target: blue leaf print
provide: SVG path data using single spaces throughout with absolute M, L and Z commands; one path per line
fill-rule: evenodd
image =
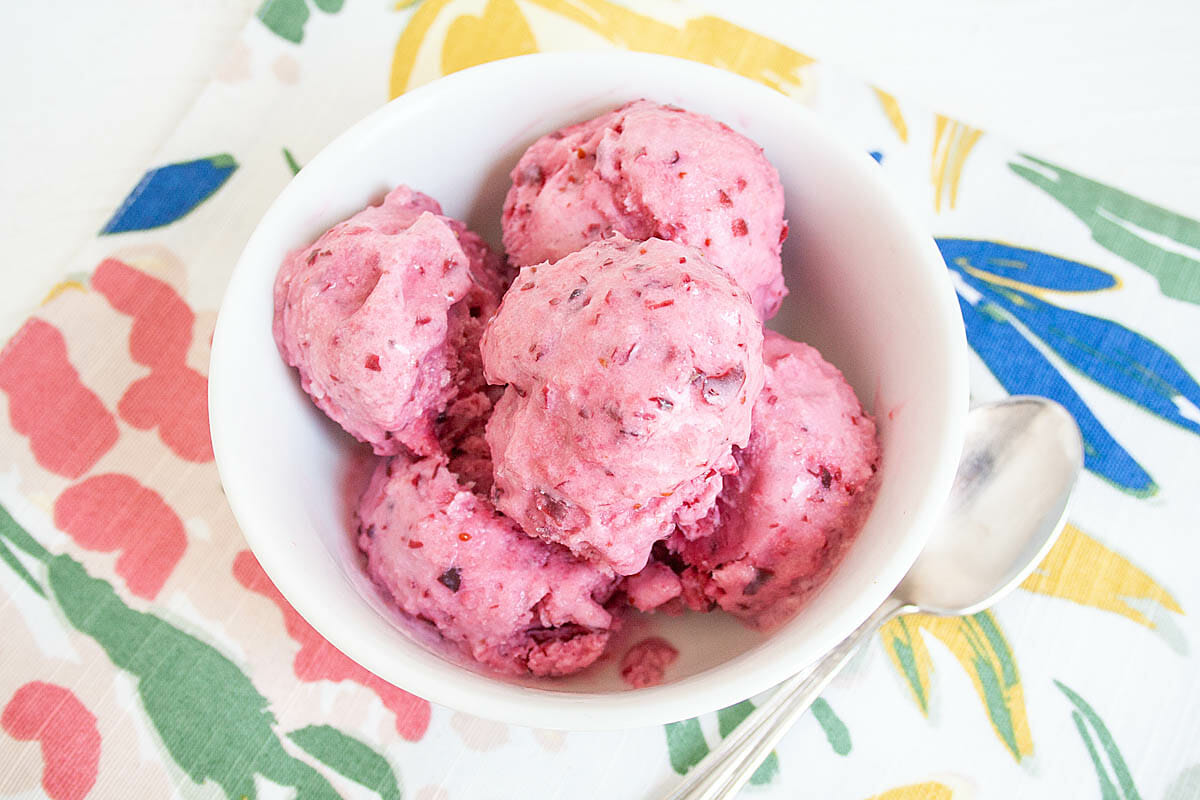
M 1020 291 L 993 287 L 987 294 L 1023 324 L 1068 363 L 1095 381 L 1124 396 L 1151 412 L 1194 433 L 1200 434 L 1200 386 L 1175 358 L 1149 339 L 1114 322 L 1056 306 Z
M 1042 353 L 1022 334 L 1005 311 L 984 296 L 976 279 L 956 269 L 955 273 L 967 283 L 965 290 L 960 289 L 959 299 L 969 342 L 1004 388 L 1012 394 L 1037 394 L 1056 400 L 1071 412 L 1080 428 L 1085 448 L 1085 467 L 1125 491 L 1141 496 L 1153 495 L 1159 489 L 1148 473 L 1111 435 L 1078 394 Z
M 984 240 L 954 239 L 937 239 L 938 245 L 947 264 L 981 278 L 995 282 L 990 276 L 998 277 L 1005 282 L 1016 283 L 1053 290 L 1075 292 L 1098 291 L 1117 287 L 1120 283 L 1113 274 L 1096 268 L 1041 252 Z
M 1200 435 L 1200 385 L 1172 355 L 1152 340 L 1115 322 L 1057 306 L 1039 297 L 1037 286 L 1070 291 L 1088 291 L 1115 285 L 1115 277 L 1092 267 L 1034 251 L 984 241 L 966 240 L 943 240 L 938 243 L 949 266 L 994 303 L 1002 307 L 1069 364 L 1088 377 L 1164 419 Z M 1031 280 L 1013 280 L 1003 271 L 1011 265 L 1011 274 L 1020 275 L 1023 270 Z
M 186 215 L 220 188 L 238 167 L 237 163 L 230 154 L 220 154 L 205 158 L 168 165 L 148 171 L 101 231 L 102 235 L 155 228 L 167 225 Z

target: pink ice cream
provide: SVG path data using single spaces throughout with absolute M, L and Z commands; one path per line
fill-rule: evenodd
M 616 622 L 604 606 L 613 590 L 614 579 L 570 555 L 566 549 L 526 536 L 513 522 L 500 515 L 485 498 L 461 486 L 442 454 L 416 460 L 403 454 L 380 463 L 359 505 L 359 544 L 367 556 L 367 572 L 403 612 L 434 625 L 440 634 L 479 662 L 504 673 L 559 677 L 583 669 L 600 655 Z
M 662 608 L 682 596 L 682 585 L 679 577 L 666 562 L 671 560 L 670 552 L 657 545 L 652 551 L 652 558 L 641 571 L 624 579 L 621 584 L 630 605 L 639 610 L 646 612 Z
M 784 216 L 784 193 L 777 173 L 755 143 L 712 118 L 640 99 L 589 121 L 570 126 L 538 139 L 526 152 L 511 173 L 513 183 L 505 201 L 502 220 L 504 245 L 514 265 L 529 265 L 556 260 L 614 232 L 639 241 L 655 236 L 697 247 L 712 262 L 727 270 L 748 292 L 762 319 L 774 316 L 785 293 L 779 253 L 788 231 Z
M 645 566 L 652 543 L 668 535 L 676 523 L 693 523 L 708 512 L 721 485 L 721 475 L 735 469 L 731 449 L 748 442 L 751 410 L 763 382 L 762 331 L 746 292 L 694 249 L 654 238 L 638 244 L 618 235 L 548 264 L 523 268 L 481 340 L 484 365 L 489 382 L 508 385 L 486 430 L 494 465 L 496 506 L 531 535 L 565 545 L 575 553 L 620 574 L 633 574 Z
M 276 278 L 274 336 L 285 361 L 299 370 L 302 386 L 322 410 L 358 439 L 370 443 L 379 455 L 400 453 L 402 445 L 423 456 L 438 452 L 438 418 L 451 403 L 487 404 L 478 354 L 478 340 L 506 285 L 499 257 L 461 223 L 443 216 L 437 202 L 402 185 L 389 193 L 381 205 L 369 207 L 330 229 L 309 246 L 288 254 Z M 457 416 L 479 416 L 462 410 Z
M 638 642 L 622 657 L 620 672 L 621 678 L 634 688 L 644 688 L 662 683 L 668 668 L 678 659 L 679 651 L 663 638 L 651 637 Z
M 748 446 L 734 454 L 740 470 L 725 477 L 723 489 L 712 512 L 697 524 L 683 526 L 671 539 L 668 560 L 680 574 L 673 588 L 662 563 L 653 562 L 644 573 L 627 581 L 626 591 L 632 604 L 643 609 L 653 606 L 658 598 L 681 593 L 688 606 L 704 611 L 715 605 L 764 630 L 787 620 L 828 577 L 856 536 L 872 506 L 876 487 L 875 476 L 880 454 L 874 424 L 839 371 L 811 347 L 768 331 L 763 345 L 767 380 L 754 408 L 753 429 Z

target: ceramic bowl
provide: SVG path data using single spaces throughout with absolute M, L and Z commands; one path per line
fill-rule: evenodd
M 810 111 L 773 90 L 724 71 L 670 58 L 621 51 L 524 56 L 467 69 L 410 92 L 376 111 L 333 141 L 284 189 L 253 232 L 228 286 L 213 343 L 210 382 L 212 440 L 226 495 L 250 546 L 273 582 L 300 614 L 341 651 L 382 678 L 437 703 L 509 723 L 563 729 L 612 729 L 670 722 L 725 706 L 763 691 L 816 660 L 863 621 L 889 593 L 916 558 L 949 489 L 958 458 L 968 403 L 966 346 L 960 314 L 943 261 L 922 223 L 893 195 L 872 158 L 841 141 Z M 794 619 L 769 635 L 753 632 L 724 614 L 635 617 L 614 643 L 611 657 L 569 679 L 514 681 L 481 672 L 414 633 L 387 605 L 364 572 L 349 520 L 348 473 L 363 449 L 321 414 L 299 389 L 296 374 L 281 361 L 272 338 L 272 283 L 284 255 L 403 183 L 428 194 L 498 247 L 500 210 L 514 162 L 536 137 L 642 97 L 711 115 L 760 143 L 782 178 L 791 232 L 782 255 L 790 295 L 770 327 L 814 345 L 843 372 L 877 420 L 882 450 L 879 497 L 858 540 L 826 585 Z M 681 653 L 662 686 L 633 690 L 618 678 L 620 648 L 650 633 L 666 637 Z

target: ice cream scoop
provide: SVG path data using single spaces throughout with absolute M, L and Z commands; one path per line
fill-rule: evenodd
M 513 522 L 498 514 L 489 501 L 461 484 L 443 454 L 419 459 L 402 454 L 380 462 L 358 507 L 359 545 L 367 557 L 367 572 L 403 612 L 434 627 L 445 640 L 455 643 L 474 660 L 505 673 L 556 676 L 573 673 L 592 663 L 602 652 L 615 621 L 605 607 L 615 580 L 572 556 L 565 548 L 526 536 Z
M 460 222 L 444 217 L 433 199 L 400 185 L 380 205 L 367 208 L 323 233 L 313 244 L 290 253 L 278 271 L 274 289 L 274 337 L 285 362 L 298 368 L 302 387 L 322 410 L 358 439 L 371 444 L 378 455 L 396 454 L 404 446 L 421 455 L 438 451 L 436 420 L 450 402 L 483 389 L 477 344 L 484 324 L 493 312 L 505 285 L 500 259 Z
M 755 407 L 749 444 L 734 454 L 739 470 L 725 477 L 724 486 L 710 515 L 692 525 L 685 525 L 670 539 L 670 548 L 686 568 L 681 575 L 684 599 L 694 608 L 719 607 L 760 628 L 771 628 L 790 617 L 827 578 L 856 536 L 873 504 L 880 453 L 875 425 L 840 372 L 811 347 L 768 330 L 764 340 L 765 384 Z
M 521 266 L 556 260 L 590 243 L 618 233 L 637 241 L 655 237 L 680 242 L 700 249 L 709 260 L 728 271 L 749 293 L 761 318 L 773 317 L 786 293 L 781 270 L 780 249 L 787 235 L 783 191 L 778 175 L 757 144 L 717 120 L 676 107 L 639 100 L 587 121 L 558 130 L 535 141 L 511 171 L 512 185 L 506 198 L 502 217 L 504 246 L 514 263 Z
M 763 383 L 762 330 L 745 291 L 695 249 L 655 238 L 639 243 L 618 235 L 550 263 L 522 269 L 481 340 L 487 380 L 507 386 L 486 429 L 494 465 L 496 505 L 531 535 L 563 544 L 579 555 L 621 574 L 633 574 L 644 566 L 653 543 L 669 534 L 677 523 L 695 522 L 709 511 L 725 473 L 735 469 L 731 449 L 746 444 L 750 433 L 750 411 Z

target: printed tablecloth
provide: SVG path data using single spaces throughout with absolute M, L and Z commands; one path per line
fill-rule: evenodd
M 1200 224 L 829 68 L 764 35 L 739 28 L 697 4 L 661 1 L 627 6 L 608 0 L 425 0 L 417 5 L 333 0 L 266 0 L 150 168 L 97 236 L 83 231 L 77 257 L 48 276 L 46 297 L 0 352 L 0 792 L 13 797 L 367 797 L 454 800 L 522 797 L 655 798 L 745 717 L 751 702 L 662 728 L 567 734 L 510 727 L 438 707 L 376 678 L 331 647 L 281 598 L 246 547 L 222 494 L 208 435 L 206 372 L 215 311 L 237 255 L 266 206 L 302 164 L 349 124 L 404 90 L 480 62 L 535 51 L 621 47 L 702 60 L 760 81 L 813 108 L 851 142 L 873 154 L 885 176 L 927 213 L 958 294 L 973 352 L 972 389 L 977 401 L 1022 392 L 1051 396 L 1072 410 L 1085 436 L 1087 465 L 1066 532 L 1037 572 L 995 610 L 956 620 L 913 617 L 891 623 L 787 738 L 746 791 L 747 796 L 845 798 L 1080 797 L 1177 800 L 1200 797 L 1200 580 L 1200 485 L 1200 241 Z

